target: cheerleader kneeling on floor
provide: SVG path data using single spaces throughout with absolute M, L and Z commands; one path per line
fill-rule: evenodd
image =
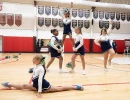
M 41 64 L 41 63 L 44 58 L 42 55 L 37 55 L 35 56 L 34 56 L 33 60 L 33 64 L 34 64 L 36 65 L 33 71 L 33 75 L 32 80 L 33 84 L 20 84 L 22 85 L 18 84 L 14 84 L 7 82 L 2 83 L 2 85 L 9 89 L 14 88 L 18 90 L 29 89 L 27 90 L 37 91 L 37 96 L 40 97 L 41 97 L 41 93 L 44 92 L 58 92 L 62 91 L 77 90 L 83 90 L 83 87 L 79 85 L 69 86 L 65 86 L 59 87 L 51 85 L 46 79 L 45 81 L 46 70 L 44 66 L 44 65 Z

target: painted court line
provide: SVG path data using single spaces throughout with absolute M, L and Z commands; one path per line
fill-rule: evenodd
M 130 82 L 125 82 L 119 83 L 115 82 L 117 83 L 105 83 L 93 84 L 85 84 L 82 86 L 97 86 L 110 85 L 121 85 L 130 84 Z M 17 89 L 13 89 L 1 88 L 0 90 L 15 90 Z M 57 87 L 61 87 L 63 86 L 59 86 Z M 73 84 L 72 86 L 74 86 Z
M 107 69 L 113 70 L 126 72 L 130 72 L 130 71 L 118 69 L 109 68 Z M 103 67 L 91 64 L 92 63 L 86 63 L 84 64 L 90 65 L 96 67 L 103 68 Z M 75 60 L 80 63 L 82 62 L 77 60 Z
M 1 61 L 5 60 L 5 58 L 0 58 L 0 62 Z

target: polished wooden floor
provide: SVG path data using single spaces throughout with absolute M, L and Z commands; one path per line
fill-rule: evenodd
M 101 60 L 96 59 L 93 57 L 101 57 L 104 55 L 100 54 L 86 54 L 85 58 L 86 62 L 86 70 L 87 74 L 83 75 L 81 74 L 82 70 L 81 62 L 79 57 L 77 57 L 76 62 L 76 69 L 75 67 L 76 72 L 75 74 L 65 73 L 58 73 L 58 60 L 56 59 L 54 63 L 50 66 L 50 71 L 46 74 L 46 78 L 52 85 L 61 86 L 79 84 L 84 85 L 84 91 L 69 91 L 53 93 L 44 93 L 42 94 L 42 98 L 40 100 L 91 100 L 130 100 L 130 65 L 123 65 L 113 64 L 111 68 L 110 66 L 108 72 L 105 72 L 103 68 L 103 61 Z M 35 54 L 30 54 L 26 53 L 19 56 L 19 61 L 15 61 L 15 59 L 11 59 L 0 61 L 0 83 L 3 82 L 8 81 L 11 83 L 19 83 L 17 84 L 29 83 L 30 78 L 31 74 L 28 73 L 28 69 L 32 67 L 33 67 L 32 60 L 32 59 Z M 0 100 L 38 100 L 40 99 L 35 96 L 37 92 L 25 90 L 0 90 Z M 64 70 L 70 71 L 68 70 L 71 70 L 67 68 L 66 69 L 65 64 L 70 61 L 72 54 L 64 54 Z M 46 64 L 50 58 L 49 54 L 41 54 L 46 56 Z M 8 55 L 12 56 L 14 54 L 1 54 L 0 58 L 5 56 Z M 124 55 L 122 54 L 117 54 L 116 57 L 124 57 Z M 0 84 L 0 88 L 4 88 L 1 86 Z

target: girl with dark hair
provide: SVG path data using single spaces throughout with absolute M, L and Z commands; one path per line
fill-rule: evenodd
M 61 54 L 62 53 L 60 40 L 57 38 L 58 34 L 59 34 L 57 29 L 52 29 L 51 32 L 53 35 L 51 39 L 51 45 L 50 50 L 51 58 L 49 62 L 46 67 L 47 71 L 49 67 L 51 65 L 55 59 L 56 58 L 60 59 L 59 60 L 59 72 L 63 72 L 62 67 L 63 62 L 63 58 Z
M 115 52 L 113 48 L 110 43 L 110 37 L 109 39 L 111 28 L 112 30 L 112 21 L 108 22 L 110 23 L 108 31 L 104 28 L 101 30 L 101 33 L 99 37 L 98 37 L 94 40 L 95 44 L 101 47 L 102 53 L 104 53 L 104 66 L 106 72 L 107 70 L 107 60 L 109 62 L 109 66 L 111 66 L 111 62 L 115 54 Z M 110 55 L 109 59 L 108 60 L 108 55 Z

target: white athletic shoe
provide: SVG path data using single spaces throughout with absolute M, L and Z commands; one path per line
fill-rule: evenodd
M 59 73 L 66 73 L 68 72 L 61 69 L 59 69 Z
M 84 69 L 82 72 L 82 75 L 86 75 L 86 71 Z
M 108 72 L 108 69 L 106 68 L 104 68 L 104 71 Z
M 71 73 L 75 73 L 75 71 L 73 70 L 68 71 Z

